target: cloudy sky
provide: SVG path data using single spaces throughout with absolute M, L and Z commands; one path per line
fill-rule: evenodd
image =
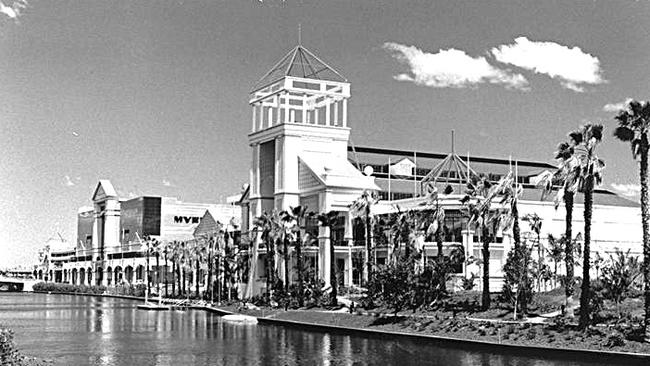
M 650 70 L 650 1 L 450 1 L 318 0 L 158 1 L 25 1 L 0 0 L 0 152 L 0 213 L 0 267 L 29 262 L 46 239 L 58 232 L 70 241 L 76 240 L 76 209 L 89 203 L 98 178 L 109 178 L 123 197 L 147 194 L 171 195 L 188 202 L 217 202 L 238 191 L 246 181 L 250 155 L 246 137 L 251 121 L 246 95 L 253 84 L 297 42 L 298 24 L 302 24 L 302 43 L 348 78 L 352 85 L 350 117 L 355 145 L 414 149 L 437 152 L 448 152 L 450 129 L 456 129 L 457 150 L 478 155 L 552 161 L 553 148 L 572 129 L 588 121 L 603 122 L 611 133 L 615 111 L 628 98 L 649 100 Z M 599 153 L 608 164 L 604 186 L 633 197 L 638 196 L 636 168 L 627 146 L 615 141 L 608 132 Z

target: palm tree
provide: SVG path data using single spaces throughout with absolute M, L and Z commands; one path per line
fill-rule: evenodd
M 600 184 L 602 180 L 601 172 L 604 167 L 604 162 L 597 157 L 595 153 L 596 146 L 602 139 L 603 126 L 601 125 L 588 123 L 578 130 L 571 132 L 569 136 L 577 158 L 579 170 L 578 181 L 579 190 L 584 194 L 584 233 L 583 256 L 583 278 L 581 286 L 580 309 L 580 318 L 579 323 L 582 328 L 586 328 L 589 323 L 590 281 L 590 251 L 591 225 L 593 205 L 593 193 L 595 185 Z
M 222 266 L 222 271 L 224 279 L 224 288 L 227 292 L 227 298 L 229 302 L 231 299 L 231 290 L 234 280 L 234 276 L 237 271 L 239 271 L 238 261 L 239 253 L 239 247 L 235 241 L 235 238 L 230 236 L 226 225 L 223 237 L 224 241 L 223 250 L 221 254 Z M 230 242 L 231 238 L 233 240 L 232 245 Z
M 468 185 L 468 191 L 465 197 L 460 201 L 466 206 L 470 218 L 468 224 L 472 223 L 476 223 L 481 232 L 482 244 L 482 262 L 483 272 L 482 307 L 485 311 L 490 307 L 489 274 L 489 263 L 490 253 L 489 246 L 492 239 L 490 235 L 490 228 L 495 239 L 496 234 L 504 214 L 500 210 L 492 208 L 492 202 L 497 196 L 501 194 L 506 186 L 510 184 L 506 179 L 501 179 L 498 183 L 493 185 L 485 175 L 478 177 L 474 177 Z
M 179 248 L 178 242 L 174 241 L 170 243 L 169 242 L 168 250 L 168 254 L 170 254 L 170 258 L 172 262 L 172 296 L 176 296 L 176 278 L 177 278 L 176 274 L 178 258 L 178 246 Z
M 301 223 L 305 218 L 307 214 L 306 207 L 300 206 L 295 207 L 291 207 L 289 211 L 283 211 L 280 216 L 285 225 L 285 226 L 288 231 L 289 237 L 293 243 L 295 249 L 297 265 L 298 285 L 298 303 L 300 307 L 304 307 L 304 295 L 303 263 L 302 252 Z
M 398 212 L 392 215 L 391 221 L 389 222 L 390 228 L 390 240 L 393 245 L 393 251 L 392 260 L 396 262 L 399 255 L 394 255 L 404 247 L 404 255 L 408 258 L 410 254 L 410 239 L 415 225 L 414 213 L 411 211 L 402 211 L 397 206 Z
M 162 254 L 163 250 L 163 244 L 154 238 L 152 241 L 152 250 L 155 255 L 156 261 L 156 289 L 159 297 L 161 296 L 160 285 L 161 270 L 160 269 L 160 255 Z
M 548 244 L 547 253 L 549 257 L 553 260 L 554 264 L 554 269 L 553 280 L 554 282 L 553 287 L 557 286 L 558 269 L 558 265 L 564 258 L 566 254 L 565 253 L 566 237 L 555 238 L 552 234 L 548 234 Z
M 643 235 L 643 244 L 644 262 L 643 269 L 645 306 L 644 323 L 644 340 L 650 343 L 650 214 L 648 206 L 649 202 L 648 177 L 648 153 L 650 145 L 648 138 L 648 130 L 650 126 L 650 101 L 640 102 L 634 100 L 629 102 L 626 110 L 621 110 L 615 118 L 618 122 L 618 126 L 614 132 L 614 136 L 620 140 L 631 144 L 633 157 L 635 159 L 640 158 L 640 162 L 639 172 L 641 193 L 640 197 L 641 205 L 641 216 Z
M 540 216 L 535 213 L 531 214 L 528 214 L 523 217 L 522 220 L 528 222 L 529 226 L 532 231 L 536 236 L 535 238 L 537 246 L 538 262 L 537 264 L 538 268 L 538 274 L 540 274 L 543 267 L 544 252 L 541 240 L 541 230 L 543 222 Z M 538 275 L 537 284 L 537 291 L 539 292 L 541 289 L 542 276 Z
M 363 217 L 365 221 L 365 225 L 366 233 L 365 232 L 366 248 L 365 257 L 366 267 L 364 277 L 365 282 L 367 283 L 372 272 L 373 263 L 371 263 L 370 253 L 372 249 L 372 225 L 371 206 L 375 204 L 377 200 L 371 192 L 364 190 L 361 196 L 350 205 L 350 212 L 353 217 Z
M 162 246 L 162 250 L 164 261 L 165 274 L 164 275 L 165 297 L 169 297 L 168 282 L 168 275 L 169 271 L 168 262 L 168 255 L 170 248 L 170 243 L 168 242 L 164 242 Z
M 540 184 L 544 186 L 543 196 L 552 191 L 555 186 L 559 187 L 555 200 L 555 210 L 559 207 L 560 201 L 564 201 L 565 211 L 565 253 L 564 258 L 566 269 L 565 294 L 565 303 L 563 308 L 564 314 L 573 317 L 573 299 L 575 283 L 574 276 L 575 257 L 574 256 L 574 242 L 572 232 L 572 224 L 575 193 L 577 192 L 581 168 L 575 150 L 574 145 L 568 142 L 561 142 L 558 146 L 555 154 L 555 158 L 558 162 L 557 170 L 552 174 L 541 181 Z
M 334 237 L 332 228 L 336 223 L 339 216 L 339 211 L 330 211 L 330 212 L 318 215 L 317 218 L 321 226 L 328 227 L 330 230 L 329 246 L 330 266 L 330 276 L 329 280 L 331 288 L 330 297 L 330 306 L 336 306 L 338 293 L 337 288 L 338 286 L 336 272 L 336 265 L 334 245 Z
M 261 234 L 261 239 L 265 244 L 267 253 L 266 254 L 266 270 L 267 268 L 266 278 L 267 300 L 271 300 L 271 295 L 272 287 L 275 282 L 275 242 L 280 239 L 280 229 L 279 220 L 275 211 L 271 214 L 265 213 L 254 219 L 254 226 L 258 229 Z

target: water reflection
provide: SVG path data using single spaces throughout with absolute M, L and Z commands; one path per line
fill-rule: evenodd
M 436 346 L 430 342 L 386 337 L 366 337 L 310 331 L 306 332 L 298 329 L 263 325 L 251 326 L 223 322 L 217 315 L 200 311 L 177 311 L 149 312 L 135 309 L 136 303 L 129 300 L 75 296 L 35 294 L 1 294 L 0 299 L 0 323 L 16 329 L 16 341 L 21 349 L 29 355 L 51 358 L 59 365 L 161 366 L 182 365 L 380 365 L 393 364 L 412 365 L 487 365 L 508 366 L 531 365 L 539 366 L 566 365 L 582 366 L 594 364 L 547 360 Z

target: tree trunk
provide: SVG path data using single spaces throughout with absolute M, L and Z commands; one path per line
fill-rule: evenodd
M 648 204 L 649 197 L 648 184 L 648 138 L 646 133 L 641 134 L 641 159 L 640 163 L 641 207 L 643 238 L 644 265 L 643 266 L 645 310 L 644 315 L 644 342 L 650 342 L 650 222 L 650 218 Z
M 518 210 L 518 206 L 516 201 L 512 204 L 512 208 L 511 215 L 513 219 L 513 225 L 512 229 L 514 245 L 514 249 L 517 250 L 519 249 L 521 241 L 519 221 Z
M 150 260 L 149 256 L 150 256 L 148 243 L 147 245 L 146 264 L 146 286 L 147 296 L 149 296 L 151 295 L 150 291 L 150 287 L 151 279 L 149 273 Z
M 565 221 L 565 263 L 566 267 L 565 300 L 565 314 L 572 318 L 574 316 L 572 307 L 574 290 L 574 253 L 572 233 L 572 219 L 574 199 L 575 192 L 565 190 L 563 197 L 566 212 Z
M 182 269 L 180 269 L 180 278 L 181 284 L 179 285 L 179 289 L 181 289 L 182 296 L 185 297 L 186 293 L 186 270 L 185 266 L 182 266 Z
M 212 248 L 212 244 L 210 244 L 211 247 L 209 248 L 208 255 L 208 279 L 206 285 L 206 290 L 208 293 L 210 297 L 210 303 L 214 302 L 214 295 L 213 297 L 214 292 L 213 271 L 213 261 Z
M 172 258 L 172 296 L 175 296 L 176 294 L 176 262 L 174 258 Z
M 161 294 L 160 287 L 160 271 L 159 258 L 159 254 L 160 253 L 156 252 L 156 287 L 158 294 L 159 298 Z
M 284 267 L 284 289 L 286 294 L 288 294 L 289 290 L 289 280 L 290 260 L 288 250 L 289 244 L 288 246 L 289 241 L 286 237 L 283 241 L 283 245 Z
M 199 278 L 200 270 L 200 263 L 198 257 L 196 260 L 196 266 L 195 285 L 195 296 L 198 300 L 199 296 L 199 286 L 200 282 Z
M 483 277 L 482 306 L 483 310 L 488 310 L 490 306 L 489 273 L 489 261 L 490 255 L 489 246 L 490 242 L 489 231 L 487 225 L 482 223 L 483 248 L 482 246 L 483 266 Z
M 225 256 L 220 256 L 218 265 L 221 269 L 221 274 L 223 278 L 222 283 L 222 288 L 221 295 L 219 301 L 223 301 L 224 295 L 228 293 L 227 275 L 226 270 L 226 260 Z
M 443 247 L 443 223 L 439 222 L 438 229 L 436 232 L 435 236 L 437 248 L 437 257 L 438 267 L 437 271 L 439 274 L 440 281 L 439 285 L 442 292 L 446 294 L 446 273 L 440 273 L 443 272 L 443 267 L 444 258 Z M 423 254 L 426 259 L 426 253 Z
M 366 264 L 367 268 L 366 279 L 366 285 L 371 277 L 372 271 L 372 265 L 370 257 L 370 253 L 372 249 L 372 239 L 371 237 L 372 233 L 370 213 L 370 208 L 369 203 L 366 203 L 365 214 L 365 225 L 366 233 L 365 237 L 366 241 Z
M 524 273 L 523 281 L 518 285 L 521 287 L 516 296 L 521 298 L 518 299 L 519 305 L 521 310 L 520 313 L 524 317 L 527 313 L 527 304 L 528 284 L 529 280 L 528 273 L 528 263 L 526 260 L 522 269 Z M 519 221 L 517 200 L 512 205 L 511 215 L 513 219 L 513 226 L 512 230 L 513 234 L 514 249 L 516 252 L 520 252 L 520 254 L 524 259 L 524 255 L 521 252 L 521 238 Z M 538 239 L 538 246 L 542 244 L 540 242 Z M 495 228 L 495 236 L 496 234 L 496 226 Z
M 271 275 L 272 271 L 271 266 L 271 257 L 273 254 L 271 250 L 270 249 L 270 241 L 268 238 L 266 244 L 267 251 L 266 260 L 265 259 L 266 265 L 266 293 L 267 303 L 270 301 L 271 297 Z
M 338 285 L 336 275 L 336 263 L 333 233 L 332 226 L 330 226 L 330 244 L 329 248 L 330 262 L 330 283 L 331 287 L 330 300 L 330 306 L 336 306 L 338 302 L 337 301 L 337 289 Z
M 593 199 L 593 177 L 590 175 L 585 178 L 584 203 L 584 237 L 583 260 L 583 276 L 581 288 L 580 305 L 580 315 L 579 324 L 582 329 L 585 329 L 589 324 L 589 304 L 591 296 L 590 293 L 590 248 L 591 226 Z
M 168 260 L 167 253 L 165 250 L 164 254 L 165 270 L 164 280 L 165 290 L 165 297 L 169 297 L 168 288 Z
M 304 307 L 304 287 L 303 270 L 302 249 L 301 234 L 298 230 L 297 235 L 296 251 L 297 261 L 298 283 L 298 303 L 299 307 Z

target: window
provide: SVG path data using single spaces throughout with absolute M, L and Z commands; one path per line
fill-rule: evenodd
M 460 210 L 449 210 L 445 212 L 445 217 L 443 225 L 443 233 L 445 242 L 462 242 L 462 230 L 466 228 L 467 218 L 465 218 Z
M 365 246 L 365 225 L 363 221 L 360 217 L 358 217 L 353 220 L 353 238 L 355 246 Z

